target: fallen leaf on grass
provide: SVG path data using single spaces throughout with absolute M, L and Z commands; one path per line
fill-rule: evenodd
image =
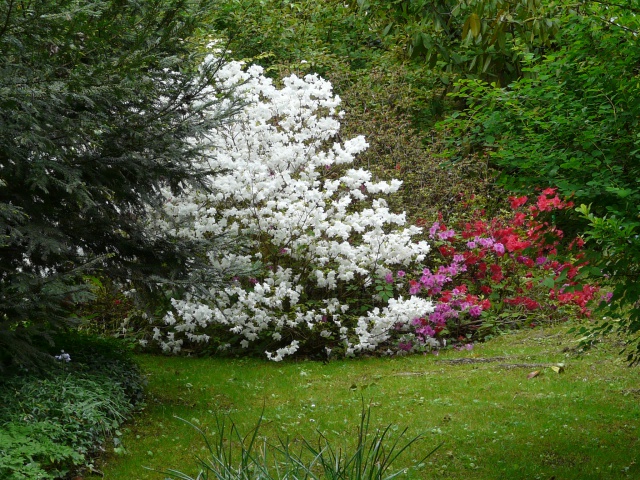
M 538 376 L 540 373 L 540 371 L 533 371 L 527 375 L 527 379 L 531 379 Z

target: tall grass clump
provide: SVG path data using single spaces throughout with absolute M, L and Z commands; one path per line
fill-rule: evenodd
M 260 437 L 260 430 L 264 417 L 260 416 L 256 425 L 244 436 L 230 417 L 216 417 L 216 435 L 211 439 L 201 428 L 186 420 L 180 419 L 190 425 L 200 434 L 205 444 L 206 457 L 195 457 L 198 474 L 194 477 L 179 470 L 171 469 L 161 472 L 171 479 L 188 480 L 275 480 L 286 479 L 309 480 L 385 480 L 395 478 L 408 471 L 408 467 L 394 471 L 390 468 L 402 454 L 413 445 L 424 438 L 422 434 L 407 439 L 407 428 L 394 438 L 391 433 L 391 425 L 381 428 L 372 429 L 370 408 L 363 407 L 354 445 L 335 448 L 324 433 L 318 431 L 318 439 L 313 442 L 303 439 L 299 442 L 278 438 L 276 443 L 272 444 L 264 437 Z M 437 450 L 438 446 L 426 454 L 415 466 L 420 466 L 424 460 Z M 298 447 L 291 446 L 298 443 Z

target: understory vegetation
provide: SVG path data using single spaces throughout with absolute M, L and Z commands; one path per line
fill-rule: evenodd
M 201 478 L 252 478 L 262 469 L 265 478 L 391 478 L 397 471 L 410 478 L 573 478 L 634 475 L 636 459 L 614 456 L 612 446 L 637 445 L 634 369 L 622 374 L 622 364 L 640 364 L 639 110 L 640 2 L 509 0 L 153 0 L 146 2 L 103 0 L 9 0 L 0 4 L 0 373 L 0 479 L 61 478 L 98 473 L 97 454 L 123 455 L 115 464 L 134 479 L 146 475 L 124 464 L 150 459 L 149 465 L 179 478 L 199 478 L 190 458 L 177 453 L 178 465 L 168 463 L 170 447 L 192 445 L 189 428 L 220 438 L 203 452 Z M 364 369 L 336 401 L 326 399 L 289 411 L 300 388 L 332 390 L 347 368 Z M 152 377 L 151 403 L 136 438 L 121 425 L 142 407 L 144 378 L 131 358 L 138 358 Z M 567 410 L 521 422 L 506 400 L 521 398 L 520 409 L 552 409 L 561 399 Z M 489 460 L 513 444 L 522 452 L 490 469 Z M 298 371 L 302 377 L 318 372 L 317 382 L 287 383 L 283 378 Z M 345 407 L 344 426 L 332 425 L 329 412 Z M 397 391 L 399 415 L 380 399 Z M 259 387 L 245 400 L 230 391 L 244 392 L 253 381 Z M 422 384 L 413 377 L 418 364 L 429 372 Z M 577 437 L 591 452 L 569 452 Z M 457 421 L 458 415 L 487 417 L 480 423 Z M 455 377 L 469 392 L 441 380 L 442 375 Z M 549 349 L 555 337 L 566 349 L 562 355 Z M 391 382 L 394 368 L 414 372 Z M 277 385 L 251 380 L 262 372 Z M 322 403 L 327 419 L 310 415 Z M 210 423 L 232 413 L 225 427 Z M 435 422 L 425 404 L 445 419 Z M 196 379 L 186 372 L 209 369 Z M 239 465 L 229 452 L 239 447 Z
M 52 353 L 57 363 L 42 373 L 27 372 L 4 379 L 0 383 L 0 478 L 15 480 L 54 479 L 93 470 L 96 457 L 104 452 L 118 450 L 121 425 L 142 407 L 146 380 L 127 351 L 117 342 L 68 334 L 63 338 L 57 338 L 57 347 L 65 347 Z

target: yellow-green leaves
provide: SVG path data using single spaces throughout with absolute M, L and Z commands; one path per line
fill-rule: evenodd
M 473 38 L 477 38 L 481 33 L 481 19 L 476 13 L 472 13 L 466 20 L 463 26 L 463 31 L 462 36 L 463 40 L 466 40 L 470 34 Z

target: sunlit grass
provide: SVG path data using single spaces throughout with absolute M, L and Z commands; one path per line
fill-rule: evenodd
M 275 363 L 253 359 L 204 359 L 139 356 L 143 369 L 149 373 L 149 405 L 124 436 L 127 455 L 110 455 L 101 467 L 107 479 L 160 479 L 164 476 L 142 468 L 146 466 L 161 470 L 171 468 L 196 475 L 194 456 L 203 453 L 204 444 L 195 430 L 174 417 L 181 417 L 196 424 L 205 431 L 215 428 L 215 415 L 229 414 L 241 433 L 250 431 L 264 409 L 261 431 L 271 442 L 288 438 L 295 447 L 303 437 L 312 443 L 322 431 L 335 449 L 355 443 L 363 400 L 371 409 L 371 425 L 400 432 L 407 426 L 409 436 L 426 433 L 426 438 L 412 447 L 396 467 L 412 467 L 405 478 L 549 479 L 554 476 L 563 479 L 640 478 L 640 440 L 640 370 L 628 367 L 617 354 L 618 346 L 604 343 L 580 357 L 565 349 L 575 344 L 564 327 L 538 329 L 500 337 L 469 351 L 399 358 L 369 358 L 333 361 L 326 365 L 310 361 Z M 443 446 L 420 467 L 414 463 L 441 442 Z M 564 362 L 564 372 L 557 373 L 549 367 Z M 540 371 L 538 377 L 526 378 L 532 371 Z

